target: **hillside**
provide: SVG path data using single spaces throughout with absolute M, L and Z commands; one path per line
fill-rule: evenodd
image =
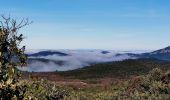
M 124 78 L 128 77 L 132 75 L 139 75 L 148 73 L 148 72 L 154 68 L 158 67 L 162 69 L 170 69 L 170 62 L 168 61 L 159 60 L 155 59 L 138 59 L 134 60 L 131 59 L 123 61 L 118 61 L 106 63 L 97 64 L 95 65 L 89 66 L 82 68 L 74 70 L 62 72 L 56 72 L 66 77 L 73 78 L 83 79 L 100 78 L 110 77 L 113 78 Z
M 150 58 L 154 58 L 162 60 L 166 60 L 170 61 L 170 46 L 166 47 L 162 49 L 157 50 L 149 53 L 145 53 L 141 55 L 141 57 Z
M 30 79 L 21 81 L 21 85 L 26 85 L 24 86 L 29 87 L 27 93 L 26 97 L 27 96 L 34 98 L 45 100 L 96 100 L 169 100 L 170 98 L 170 70 L 166 71 L 156 68 L 152 70 L 147 74 L 132 77 L 127 79 L 121 80 L 122 79 L 116 80 L 110 80 L 109 84 L 107 84 L 108 80 L 104 79 L 100 82 L 94 83 L 94 81 L 91 81 L 91 83 L 83 82 L 72 82 L 64 81 L 66 82 L 60 81 L 53 81 L 43 80 L 39 81 Z M 102 85 L 97 85 L 100 84 Z

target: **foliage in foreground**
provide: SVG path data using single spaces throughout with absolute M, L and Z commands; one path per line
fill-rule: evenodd
M 96 86 L 98 85 L 92 86 L 79 87 L 73 86 L 65 86 L 60 85 L 57 83 L 49 81 L 29 81 L 27 80 L 22 82 L 21 84 L 25 84 L 27 86 L 27 90 L 26 94 L 29 94 L 26 96 L 30 96 L 33 98 L 44 100 L 48 99 L 49 100 L 143 100 L 147 99 L 160 100 L 169 100 L 170 98 L 170 71 L 163 71 L 157 68 L 152 70 L 149 74 L 141 76 L 137 76 L 128 80 L 120 80 L 116 82 L 113 82 L 111 85 L 107 86 Z
M 157 68 L 155 69 L 154 69 L 147 75 L 136 78 L 131 82 L 130 83 L 126 92 L 129 97 L 129 98 L 134 99 L 149 99 L 154 100 L 152 99 L 161 100 L 169 100 L 170 98 L 170 71 L 167 71 L 165 72 Z
M 22 21 L 18 23 L 15 19 L 13 19 L 10 17 L 6 17 L 2 16 L 2 20 L 0 20 L 0 99 L 2 100 L 6 100 L 17 99 L 19 100 L 24 98 L 24 95 L 26 91 L 25 88 L 17 85 L 19 77 L 19 73 L 14 69 L 18 66 L 22 66 L 26 65 L 26 60 L 27 58 L 24 52 L 25 50 L 25 46 L 21 47 L 20 44 L 21 43 L 23 39 L 23 35 L 18 33 L 19 29 L 29 24 L 28 21 L 23 19 Z

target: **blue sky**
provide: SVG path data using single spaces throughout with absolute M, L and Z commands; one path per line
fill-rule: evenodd
M 13 17 L 19 19 L 24 18 L 22 17 L 29 18 L 34 23 L 27 27 L 22 29 L 20 32 L 24 33 L 26 37 L 24 44 L 26 44 L 28 49 L 103 49 L 126 50 L 131 50 L 138 49 L 136 50 L 155 49 L 165 47 L 170 45 L 170 0 L 0 0 L 1 4 L 0 9 L 1 14 L 8 15 L 10 14 Z

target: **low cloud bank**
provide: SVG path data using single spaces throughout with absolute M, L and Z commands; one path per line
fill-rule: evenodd
M 36 60 L 28 64 L 28 67 L 19 68 L 20 70 L 34 72 L 43 72 L 60 71 L 64 71 L 71 70 L 75 69 L 80 68 L 91 65 L 92 64 L 106 62 L 115 61 L 119 61 L 127 59 L 135 59 L 134 57 L 130 57 L 130 56 L 126 54 L 116 55 L 117 53 L 113 51 L 107 51 L 110 53 L 105 54 L 101 54 L 103 53 L 99 50 L 89 51 L 91 50 L 64 50 L 66 51 L 61 51 L 61 52 L 69 54 L 69 56 L 61 56 L 55 55 L 45 56 L 33 57 L 36 58 L 42 58 L 50 60 L 48 61 L 50 62 L 36 61 Z M 54 61 L 62 61 L 65 63 L 61 64 L 63 65 L 55 63 Z

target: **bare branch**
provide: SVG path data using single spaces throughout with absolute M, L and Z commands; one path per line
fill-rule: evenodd
M 23 18 L 17 26 L 18 27 L 22 25 L 25 19 Z
M 2 17 L 3 18 L 5 22 L 4 22 L 6 25 L 6 29 L 10 30 L 8 29 L 10 29 L 9 25 L 10 19 L 10 15 L 9 17 L 5 17 L 3 14 Z
M 3 29 L 9 30 L 8 31 L 8 33 L 12 32 L 13 33 L 17 33 L 17 31 L 21 28 L 26 26 L 32 23 L 33 22 L 29 22 L 28 18 L 24 19 L 24 17 L 18 24 L 16 19 L 11 19 L 10 15 L 9 17 L 4 17 L 6 16 L 2 15 L 1 16 L 4 21 L 5 22 L 1 21 L 0 22 L 0 23 Z
M 4 28 L 3 22 L 1 21 L 0 21 L 2 29 L 3 28 Z
M 28 18 L 26 19 L 21 20 L 21 21 L 17 26 L 16 28 L 19 29 L 23 27 L 31 24 L 33 22 L 29 22 Z

